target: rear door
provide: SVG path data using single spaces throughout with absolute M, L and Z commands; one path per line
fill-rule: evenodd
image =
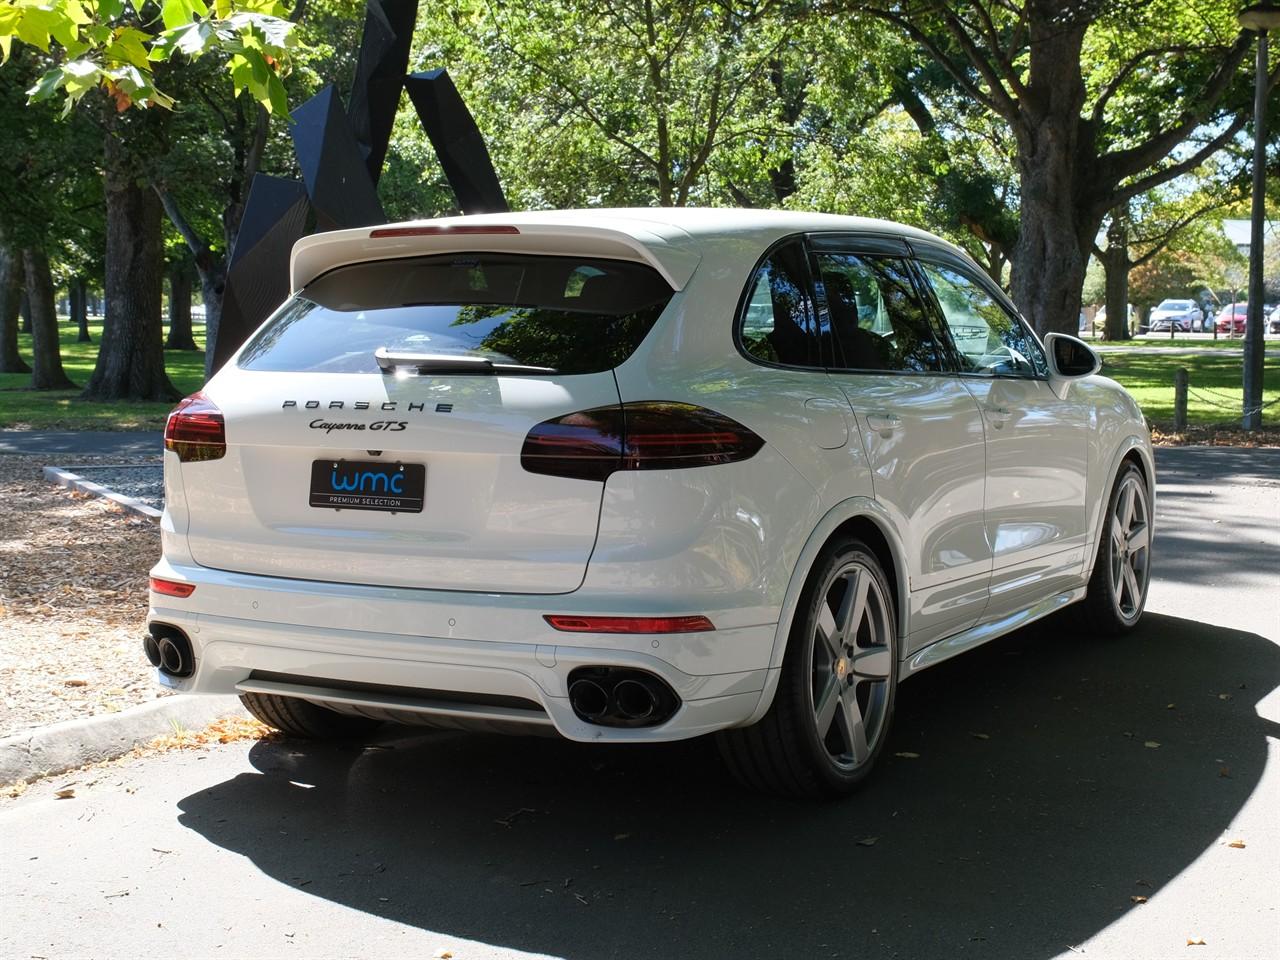
M 910 584 L 910 635 L 907 652 L 974 624 L 985 608 L 992 557 L 983 530 L 985 454 L 982 422 L 975 401 L 948 366 L 909 264 L 907 246 L 895 238 L 818 236 L 811 238 L 815 272 L 821 289 L 831 333 L 833 359 L 829 375 L 848 398 L 870 464 L 875 499 L 889 511 L 903 538 Z
M 195 562 L 223 570 L 349 583 L 494 592 L 568 592 L 580 585 L 596 535 L 603 483 L 526 472 L 519 461 L 525 436 L 540 421 L 620 403 L 612 369 L 639 345 L 674 293 L 655 271 L 638 263 L 581 257 L 470 253 L 367 262 L 338 268 L 313 281 L 272 317 L 204 391 L 226 418 L 227 453 L 222 459 L 181 465 L 189 512 L 188 542 Z

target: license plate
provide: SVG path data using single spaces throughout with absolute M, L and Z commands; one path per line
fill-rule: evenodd
M 315 460 L 312 466 L 309 503 L 310 507 L 395 512 L 421 512 L 424 504 L 425 480 L 425 465 L 373 461 Z

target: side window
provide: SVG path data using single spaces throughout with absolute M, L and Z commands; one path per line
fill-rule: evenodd
M 817 367 L 822 365 L 815 325 L 815 315 L 810 293 L 803 245 L 797 241 L 778 247 L 757 270 L 752 279 L 749 296 L 740 322 L 741 342 L 747 353 L 760 360 L 776 364 Z
M 1017 317 L 1011 314 L 980 284 L 965 274 L 951 267 L 922 262 L 921 266 L 937 298 L 957 349 L 962 372 L 993 376 L 1001 375 L 1048 376 L 1048 366 L 1042 348 Z
M 944 368 L 937 343 L 930 329 L 928 314 L 917 293 L 906 261 L 895 257 L 826 253 L 817 256 L 832 337 L 833 366 L 842 369 L 911 372 L 939 371 Z

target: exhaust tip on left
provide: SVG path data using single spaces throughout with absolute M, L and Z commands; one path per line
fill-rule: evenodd
M 186 635 L 176 628 L 160 625 L 153 625 L 143 641 L 144 652 L 149 662 L 167 676 L 182 679 L 190 676 L 194 673 L 195 661 L 192 645 Z

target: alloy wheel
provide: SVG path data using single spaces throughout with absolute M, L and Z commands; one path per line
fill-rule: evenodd
M 1124 478 L 1113 502 L 1109 527 L 1110 533 L 1110 548 L 1109 552 L 1111 592 L 1117 612 L 1124 621 L 1131 622 L 1139 616 L 1143 608 L 1150 570 L 1150 510 L 1145 484 L 1135 472 Z
M 841 769 L 851 770 L 866 762 L 886 732 L 890 704 L 893 649 L 886 596 L 874 571 L 862 562 L 855 559 L 836 569 L 821 591 L 810 654 L 810 702 L 817 734 L 832 762 Z

